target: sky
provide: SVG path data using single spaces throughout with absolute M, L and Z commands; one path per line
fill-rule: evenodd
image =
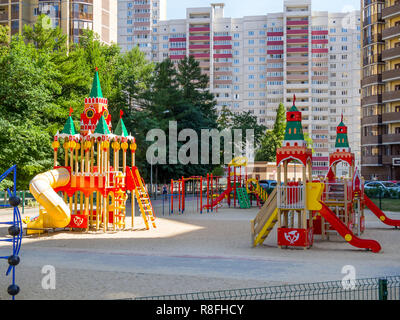
M 264 15 L 268 13 L 279 12 L 283 12 L 283 0 L 216 0 L 212 1 L 208 0 L 167 0 L 167 19 L 182 19 L 186 17 L 186 8 L 193 7 L 207 7 L 212 3 L 225 3 L 225 17 L 238 18 L 245 16 Z M 351 9 L 360 10 L 360 0 L 312 0 L 312 10 L 315 11 L 344 12 L 350 11 Z

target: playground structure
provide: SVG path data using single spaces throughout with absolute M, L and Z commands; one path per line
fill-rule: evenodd
M 126 204 L 130 195 L 131 201 L 132 231 L 134 226 L 135 208 L 136 197 L 146 229 L 150 229 L 150 222 L 155 229 L 155 218 L 151 202 L 144 182 L 135 163 L 135 153 L 137 146 L 135 142 L 135 138 L 129 135 L 122 118 L 124 113 L 120 111 L 120 118 L 116 129 L 112 133 L 111 118 L 108 109 L 108 101 L 102 94 L 98 72 L 96 68 L 90 95 L 85 101 L 84 111 L 81 115 L 80 132 L 76 131 L 71 115 L 74 110 L 70 109 L 70 114 L 61 133 L 56 134 L 52 145 L 54 150 L 54 169 L 33 178 L 30 184 L 30 191 L 40 205 L 39 215 L 26 221 L 27 225 L 27 234 L 39 234 L 48 229 L 65 228 L 71 229 L 114 231 L 127 229 L 126 218 Z M 127 155 L 129 149 L 131 156 L 131 168 L 127 162 Z M 59 162 L 63 162 L 64 166 L 59 166 Z M 63 150 L 58 152 L 61 145 Z
M 16 185 L 17 173 L 17 167 L 18 166 L 14 165 L 3 173 L 0 177 L 0 182 L 4 180 L 8 176 L 13 173 L 13 190 L 11 193 L 10 189 L 6 189 L 9 196 L 9 203 L 12 208 L 13 206 L 13 221 L 9 222 L 0 222 L 0 224 L 8 225 L 8 234 L 13 238 L 0 239 L 0 241 L 12 243 L 12 254 L 8 256 L 0 256 L 0 259 L 6 259 L 9 265 L 5 276 L 12 275 L 12 283 L 8 287 L 7 292 L 12 296 L 13 301 L 16 295 L 20 292 L 20 288 L 16 283 L 15 267 L 20 263 L 20 259 L 19 254 L 22 242 L 22 226 L 21 215 L 18 206 L 20 205 L 21 201 L 19 197 L 17 197 Z
M 377 241 L 358 238 L 365 229 L 364 207 L 366 206 L 386 224 L 397 227 L 400 225 L 400 221 L 390 219 L 364 194 L 363 183 L 354 164 L 354 155 L 350 149 L 347 136 L 347 128 L 343 122 L 343 118 L 337 129 L 335 152 L 330 155 L 330 171 L 324 180 L 312 180 L 312 150 L 307 147 L 302 128 L 301 119 L 301 112 L 295 107 L 295 96 L 293 106 L 287 113 L 287 126 L 282 147 L 277 150 L 277 186 L 267 199 L 257 216 L 251 221 L 252 239 L 252 246 L 261 245 L 270 234 L 274 227 L 278 225 L 277 236 L 278 248 L 299 247 L 307 249 L 312 247 L 315 235 L 321 235 L 322 240 L 329 240 L 330 234 L 338 234 L 353 246 L 378 252 L 382 249 Z M 302 164 L 302 176 L 296 181 L 289 181 L 288 176 L 288 164 L 294 161 Z M 349 177 L 336 177 L 336 171 L 338 163 L 346 163 L 349 167 Z
M 240 208 L 251 208 L 251 203 L 246 188 L 248 177 L 246 168 L 248 160 L 246 157 L 236 157 L 227 165 L 227 172 L 226 183 L 221 182 L 226 178 L 208 173 L 206 177 L 198 176 L 189 177 L 187 178 L 183 177 L 177 180 L 171 180 L 170 189 L 170 194 L 168 194 L 169 211 L 172 215 L 177 208 L 179 214 L 183 214 L 186 209 L 188 198 L 195 202 L 195 211 L 202 213 L 206 210 L 210 212 L 218 211 L 218 208 L 222 207 L 225 200 L 228 207 L 235 207 L 240 206 Z M 261 189 L 253 190 L 251 193 L 263 194 L 262 197 L 268 196 Z

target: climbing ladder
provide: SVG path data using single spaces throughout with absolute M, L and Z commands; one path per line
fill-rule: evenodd
M 238 188 L 236 189 L 240 208 L 244 209 L 248 209 L 251 208 L 251 204 L 249 196 L 247 192 L 246 188 Z
M 263 243 L 273 229 L 276 224 L 278 220 L 277 197 L 277 189 L 275 189 L 268 198 L 254 220 L 251 221 L 252 240 L 252 244 L 254 247 Z
M 127 168 L 127 172 L 132 176 L 134 185 L 134 189 L 135 193 L 144 222 L 147 230 L 149 229 L 149 221 L 151 221 L 153 228 L 156 228 L 154 212 L 148 193 L 144 185 L 144 182 L 139 173 L 137 167 L 133 167 L 131 172 L 130 168 Z

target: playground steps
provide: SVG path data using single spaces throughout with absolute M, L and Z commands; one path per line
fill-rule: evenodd
M 156 228 L 154 211 L 152 206 L 151 201 L 142 179 L 137 168 L 133 166 L 131 174 L 133 175 L 134 189 L 138 204 L 147 230 L 149 229 L 149 221 L 151 221 L 153 228 Z M 127 170 L 128 172 L 131 170 Z
M 246 188 L 237 188 L 237 194 L 240 207 L 240 208 L 244 209 L 248 209 L 251 208 L 251 204 L 250 199 L 247 192 Z
M 252 239 L 252 244 L 254 247 L 263 243 L 273 229 L 276 224 L 278 220 L 277 199 L 277 193 L 276 188 L 268 198 L 254 220 L 251 221 Z

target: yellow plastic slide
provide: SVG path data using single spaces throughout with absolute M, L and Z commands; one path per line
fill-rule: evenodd
M 37 229 L 50 228 L 64 228 L 70 223 L 71 215 L 70 209 L 64 201 L 54 190 L 55 188 L 62 187 L 68 184 L 70 180 L 70 174 L 68 170 L 64 168 L 59 168 L 40 174 L 33 178 L 30 184 L 30 192 L 44 209 L 45 210 L 40 210 L 39 216 L 32 218 L 27 224 L 28 229 L 27 234 L 40 233 Z
M 276 187 L 268 198 L 254 220 L 251 221 L 252 241 L 252 245 L 255 247 L 262 244 L 268 236 L 276 224 L 278 215 L 277 202 L 277 190 Z

